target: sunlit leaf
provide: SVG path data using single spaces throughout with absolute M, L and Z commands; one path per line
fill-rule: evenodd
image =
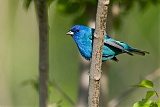
M 157 93 L 154 91 L 147 91 L 146 98 L 147 99 L 149 99 Z
M 135 107 L 150 107 L 150 103 L 151 105 L 152 101 L 147 99 L 142 99 L 142 101 L 137 102 L 132 106 Z
M 153 88 L 154 85 L 152 81 L 146 80 L 142 80 L 142 82 L 141 83 L 137 85 L 134 85 L 132 86 L 139 87 L 152 88 Z
M 160 107 L 160 99 L 157 103 L 158 107 Z

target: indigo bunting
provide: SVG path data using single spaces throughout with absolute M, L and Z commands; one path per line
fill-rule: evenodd
M 90 60 L 92 56 L 93 41 L 94 37 L 93 36 L 95 29 L 87 27 L 87 26 L 80 25 L 76 25 L 74 26 L 65 34 L 70 35 L 71 35 L 77 45 L 78 48 L 81 54 L 85 59 Z M 134 48 L 130 46 L 123 42 L 118 41 L 108 36 L 110 35 L 106 34 L 104 38 L 104 44 L 102 54 L 102 61 L 105 61 L 110 59 L 115 61 L 119 61 L 118 60 L 115 56 L 123 53 L 127 53 L 129 55 L 133 56 L 133 53 L 138 54 L 144 56 L 147 52 L 147 54 L 150 53 L 146 51 L 142 51 L 136 48 Z

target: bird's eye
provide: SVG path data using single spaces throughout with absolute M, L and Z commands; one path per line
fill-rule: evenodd
M 76 32 L 79 32 L 79 30 L 76 30 Z

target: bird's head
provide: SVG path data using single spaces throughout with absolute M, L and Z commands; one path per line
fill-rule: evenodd
M 88 27 L 81 25 L 76 25 L 74 26 L 65 34 L 70 35 L 75 39 L 81 38 L 80 39 L 84 38 L 88 38 L 88 36 L 92 36 L 92 29 Z

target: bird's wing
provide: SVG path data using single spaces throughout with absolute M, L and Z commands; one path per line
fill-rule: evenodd
M 112 40 L 113 41 L 104 41 L 104 45 L 109 46 L 111 46 L 122 51 L 123 51 L 128 54 L 132 56 L 133 56 L 133 54 L 124 48 L 121 44 L 117 42 Z
M 114 61 L 118 62 L 119 61 L 115 56 L 111 55 L 104 55 L 103 53 L 102 57 L 107 58 L 108 58 Z M 110 57 L 111 58 L 109 58 L 109 57 Z

